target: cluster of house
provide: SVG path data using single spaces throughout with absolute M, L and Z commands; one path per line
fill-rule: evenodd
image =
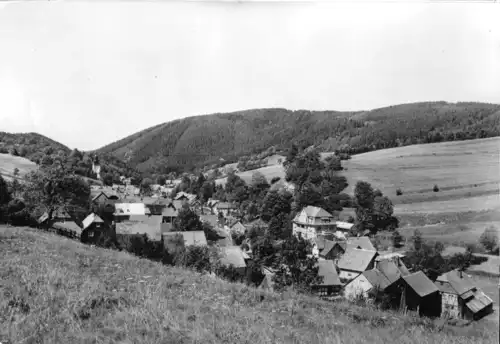
M 439 276 L 434 283 L 421 271 L 410 271 L 404 264 L 404 254 L 396 252 L 378 252 L 368 237 L 347 237 L 346 233 L 353 225 L 338 220 L 338 215 L 332 215 L 323 209 L 309 206 L 303 209 L 293 220 L 293 233 L 312 241 L 314 247 L 313 254 L 318 257 L 319 276 L 323 276 L 323 284 L 312 287 L 320 296 L 329 297 L 342 296 L 351 300 L 362 298 L 369 301 L 377 294 L 385 296 L 392 306 L 406 312 L 414 312 L 420 315 L 451 317 L 469 319 L 477 319 L 492 311 L 493 302 L 481 289 L 476 286 L 471 278 L 460 270 L 453 270 Z M 272 287 L 272 278 L 266 278 L 263 287 Z M 272 276 L 272 271 L 267 271 L 267 275 Z
M 231 264 L 239 269 L 245 269 L 249 258 L 247 254 L 237 246 L 233 245 L 230 226 L 243 232 L 247 229 L 239 223 L 228 221 L 237 209 L 235 204 L 211 199 L 204 204 L 194 195 L 183 192 L 179 192 L 174 198 L 152 197 L 141 197 L 139 191 L 130 185 L 109 187 L 95 186 L 91 188 L 92 197 L 91 201 L 93 205 L 114 208 L 112 220 L 106 221 L 96 214 L 91 212 L 83 221 L 76 221 L 64 207 L 56 208 L 52 214 L 45 213 L 37 220 L 40 227 L 49 228 L 69 237 L 80 238 L 81 242 L 96 243 L 103 236 L 113 237 L 140 234 L 146 234 L 150 240 L 163 242 L 165 248 L 171 251 L 180 245 L 186 247 L 195 245 L 202 246 L 208 245 L 204 231 L 177 232 L 174 223 L 182 207 L 186 204 L 199 215 L 201 221 L 209 223 L 218 233 L 219 238 L 216 242 L 219 249 L 222 263 Z
M 404 265 L 404 253 L 378 251 L 367 236 L 351 237 L 347 235 L 353 224 L 339 221 L 339 214 L 333 215 L 321 208 L 307 206 L 293 220 L 293 233 L 313 242 L 313 255 L 318 258 L 318 274 L 324 278 L 321 284 L 312 286 L 317 295 L 326 299 L 341 297 L 354 300 L 360 297 L 370 299 L 375 291 L 389 297 L 392 305 L 406 312 L 414 312 L 420 315 L 434 316 L 445 315 L 460 318 L 475 319 L 492 311 L 493 301 L 481 291 L 465 273 L 455 270 L 445 273 L 433 282 L 422 271 L 411 271 Z M 161 241 L 169 252 L 179 246 L 208 246 L 204 231 L 177 232 L 173 224 L 185 203 L 198 214 L 201 221 L 210 223 L 219 235 L 216 246 L 221 264 L 231 265 L 244 275 L 253 253 L 234 244 L 231 233 L 243 233 L 250 228 L 259 224 L 261 219 L 244 225 L 232 217 L 237 209 L 236 205 L 211 199 L 204 204 L 195 196 L 180 191 L 173 199 L 158 197 L 143 197 L 139 200 L 130 201 L 130 196 L 120 199 L 115 193 L 97 189 L 91 201 L 95 204 L 114 204 L 115 210 L 112 223 L 108 223 L 95 214 L 90 214 L 80 223 L 75 223 L 64 209 L 59 209 L 50 217 L 45 213 L 39 220 L 40 224 L 48 224 L 57 231 L 71 231 L 84 242 L 96 241 L 102 235 L 146 234 L 152 240 Z M 272 268 L 263 268 L 264 278 L 259 288 L 273 289 Z

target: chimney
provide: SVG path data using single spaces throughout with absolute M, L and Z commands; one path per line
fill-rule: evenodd
M 462 278 L 463 278 L 462 271 L 462 269 L 460 269 L 459 272 L 459 277 Z

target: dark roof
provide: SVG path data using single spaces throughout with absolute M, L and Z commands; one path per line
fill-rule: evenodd
M 92 202 L 94 202 L 94 201 L 102 196 L 104 196 L 107 200 L 108 196 L 102 191 L 100 191 L 97 195 L 92 198 Z
M 402 277 L 406 282 L 420 297 L 424 297 L 438 291 L 437 287 L 421 270 L 412 274 Z
M 374 259 L 377 255 L 376 251 L 363 250 L 357 249 L 350 249 L 345 252 L 343 256 L 339 259 L 338 266 L 342 270 L 348 270 L 352 271 L 361 272 L 365 271 L 369 265 Z
M 323 277 L 323 281 L 318 286 L 332 286 L 336 285 L 341 286 L 342 284 L 340 280 L 335 266 L 333 260 L 318 260 L 318 275 Z
M 371 270 L 365 271 L 361 274 L 369 281 L 372 286 L 380 288 L 383 290 L 393 283 L 389 282 L 391 281 L 379 270 L 377 269 L 373 269 Z
M 460 277 L 460 272 L 456 269 L 443 274 L 436 279 L 436 282 L 441 282 L 438 284 L 443 285 L 448 282 L 453 290 L 454 290 L 456 294 L 461 295 L 468 291 L 469 291 L 475 288 L 475 285 L 472 279 L 466 274 L 462 271 L 462 277 Z
M 337 244 L 337 242 L 325 239 L 324 242 L 324 247 L 321 252 L 321 255 L 326 256 Z

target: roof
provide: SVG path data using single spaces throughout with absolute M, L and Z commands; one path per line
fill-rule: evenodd
M 97 214 L 93 213 L 91 213 L 82 221 L 83 227 L 83 229 L 85 229 L 89 227 L 92 223 L 104 223 L 104 222 Z
M 94 202 L 94 201 L 102 196 L 104 196 L 107 200 L 108 196 L 103 192 L 105 191 L 100 191 L 97 195 L 92 198 L 92 202 Z
M 377 252 L 368 250 L 356 249 L 348 249 L 340 259 L 339 258 L 338 267 L 343 270 L 349 270 L 358 272 L 362 272 L 366 270 L 373 259 L 377 256 Z
M 53 223 L 52 227 L 59 229 L 72 231 L 78 234 L 81 234 L 82 230 L 74 221 L 66 221 L 62 222 L 57 222 Z
M 335 266 L 333 260 L 318 260 L 318 276 L 323 276 L 323 281 L 318 286 L 331 286 L 336 285 L 341 286 L 342 284 L 340 280 Z
M 347 240 L 347 245 L 349 246 L 358 247 L 365 250 L 377 251 L 368 237 L 352 237 Z
M 406 282 L 420 297 L 424 297 L 438 291 L 437 287 L 421 270 L 412 274 L 402 277 Z
M 119 214 L 130 215 L 145 215 L 146 213 L 146 208 L 144 204 L 145 203 L 116 203 L 115 206 L 115 215 L 121 215 Z
M 40 224 L 47 220 L 48 220 L 49 216 L 47 212 L 44 212 L 40 217 L 38 220 L 39 225 Z
M 324 247 L 321 251 L 322 256 L 323 255 L 327 255 L 337 244 L 337 242 L 325 239 L 323 242 L 324 243 Z M 318 248 L 319 250 L 319 247 Z
M 273 275 L 271 274 L 264 274 L 264 277 L 258 288 L 268 290 L 273 290 L 274 284 L 273 279 Z
M 238 207 L 234 204 L 229 202 L 219 202 L 216 206 L 217 209 L 235 209 Z
M 117 234 L 146 234 L 154 240 L 161 240 L 161 230 L 162 216 L 158 215 L 131 215 L 128 220 L 121 222 L 116 223 L 116 230 Z
M 235 231 L 240 233 L 245 232 L 246 228 L 242 223 L 238 221 L 238 222 L 231 226 L 231 230 Z
M 207 242 L 204 231 L 187 231 L 185 232 L 170 232 L 161 234 L 165 237 L 171 236 L 180 235 L 183 237 L 184 242 L 184 246 L 207 246 Z
M 187 193 L 185 192 L 179 192 L 175 197 L 174 199 L 176 200 L 180 200 L 184 198 L 189 199 L 187 200 L 192 201 L 196 199 L 197 197 L 196 195 Z
M 355 225 L 352 223 L 340 221 L 336 221 L 336 226 L 341 229 L 348 230 L 349 230 Z
M 388 260 L 384 260 L 377 263 L 377 268 L 387 279 L 390 283 L 391 284 L 395 282 L 400 279 L 403 275 L 399 269 L 394 262 Z
M 474 313 L 476 313 L 487 307 L 493 303 L 492 299 L 488 297 L 485 293 L 480 290 L 478 290 L 474 293 L 474 297 L 471 300 L 466 303 L 466 306 Z
M 461 295 L 468 291 L 469 291 L 475 288 L 475 285 L 472 279 L 466 274 L 462 272 L 462 277 L 460 277 L 460 272 L 456 269 L 451 271 L 450 271 L 439 276 L 436 280 L 436 282 L 441 282 L 445 284 L 448 282 L 456 294 Z M 438 285 L 441 283 L 437 283 Z
M 379 252 L 379 256 L 375 259 L 378 261 L 389 259 L 393 258 L 394 257 L 402 258 L 406 256 L 400 252 L 394 252 L 384 253 L 381 251 L 377 251 Z
M 177 217 L 178 215 L 178 210 L 174 209 L 175 208 L 168 206 L 170 207 L 165 207 L 162 211 L 162 216 L 167 217 Z
M 330 217 L 334 216 L 325 210 L 319 207 L 309 206 L 306 207 L 301 210 L 307 214 L 307 216 L 316 217 Z
M 216 215 L 200 215 L 199 217 L 200 221 L 209 223 L 212 227 L 217 228 L 218 226 L 218 216 Z
M 383 290 L 393 283 L 379 270 L 377 269 L 371 269 L 373 270 L 364 271 L 362 274 L 370 283 L 372 286 L 380 288 Z
M 313 240 L 317 247 L 319 251 L 323 250 L 325 247 L 325 242 L 326 240 L 324 236 L 323 236 L 320 235 L 314 238 L 313 239 Z
M 227 266 L 232 265 L 236 268 L 246 267 L 245 259 L 249 259 L 249 257 L 240 247 L 236 246 L 229 246 L 225 247 L 220 247 L 220 263 Z

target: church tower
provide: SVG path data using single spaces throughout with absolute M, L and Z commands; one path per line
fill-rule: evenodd
M 101 167 L 100 166 L 99 159 L 96 154 L 92 160 L 92 171 L 97 175 L 97 179 L 99 180 L 101 179 L 100 172 Z

